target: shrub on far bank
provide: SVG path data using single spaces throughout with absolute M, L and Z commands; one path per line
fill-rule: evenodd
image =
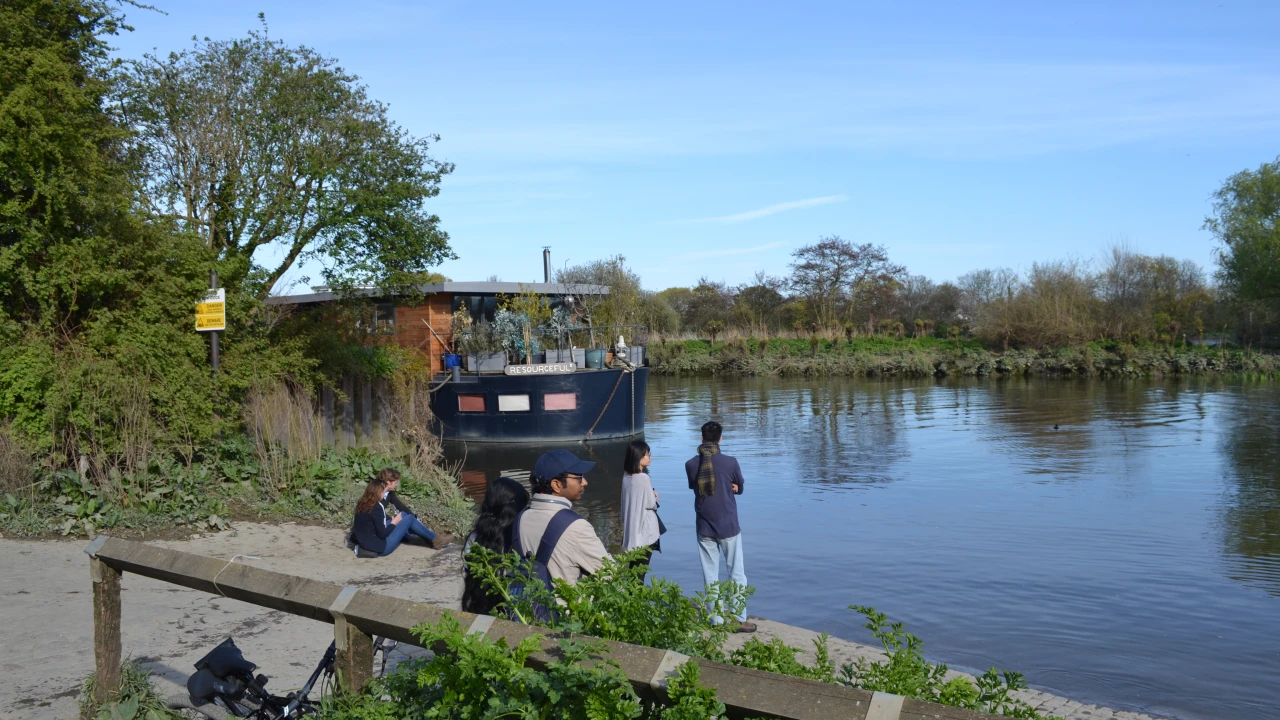
M 1104 341 L 1050 351 L 1019 350 L 989 351 L 977 340 L 958 338 L 947 340 L 929 337 L 912 339 L 886 337 L 841 339 L 760 338 L 741 337 L 713 343 L 705 340 L 658 341 L 649 345 L 650 365 L 656 374 L 748 376 L 954 377 L 1021 376 L 1135 377 L 1216 374 L 1275 376 L 1280 370 L 1280 356 L 1221 346 L 1134 344 L 1112 341 Z

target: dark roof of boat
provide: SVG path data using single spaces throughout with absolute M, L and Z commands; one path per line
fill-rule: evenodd
M 480 282 L 442 282 L 420 285 L 419 290 L 424 293 L 470 294 L 504 294 L 513 295 L 530 291 L 540 294 L 553 295 L 609 295 L 609 287 L 601 285 L 585 285 L 558 283 Z M 267 299 L 266 304 L 281 305 L 317 303 L 338 300 L 342 296 L 325 288 L 313 288 L 314 292 L 307 294 L 275 296 Z M 354 295 L 373 298 L 387 297 L 387 292 L 375 287 L 355 289 Z

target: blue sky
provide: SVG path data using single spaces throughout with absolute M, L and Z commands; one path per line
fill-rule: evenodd
M 650 289 L 692 284 L 701 276 L 738 284 L 760 270 L 784 275 L 793 249 L 829 234 L 883 245 L 912 272 L 943 281 L 980 267 L 1015 266 L 1068 256 L 1089 260 L 1119 240 L 1142 252 L 1189 258 L 1211 268 L 1214 240 L 1201 227 L 1213 191 L 1231 174 L 1280 156 L 1280 47 L 1274 41 L 1280 2 L 855 3 L 447 3 L 158 0 L 166 15 L 129 9 L 136 31 L 117 40 L 121 56 L 186 48 L 192 35 L 226 38 L 245 34 L 265 11 L 272 36 L 337 57 L 413 134 L 441 134 L 433 155 L 457 164 L 433 204 L 460 258 L 439 268 L 453 279 L 541 280 L 541 246 L 550 244 L 556 266 L 622 253 Z

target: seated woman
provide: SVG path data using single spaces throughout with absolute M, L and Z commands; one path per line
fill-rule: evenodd
M 438 537 L 409 512 L 402 512 L 389 519 L 383 500 L 398 487 L 400 474 L 392 468 L 383 468 L 375 479 L 370 480 L 356 506 L 353 532 L 360 549 L 381 556 L 386 556 L 392 553 L 409 534 L 417 535 L 432 545 Z
M 486 492 L 471 534 L 464 545 L 463 551 L 464 557 L 474 543 L 498 553 L 506 553 L 512 550 L 512 527 L 516 517 L 529 505 L 529 494 L 518 482 L 506 477 L 500 477 L 488 485 Z M 478 578 L 473 577 L 468 568 L 464 570 L 464 587 L 461 606 L 464 611 L 479 614 L 490 614 L 501 598 L 486 592 Z

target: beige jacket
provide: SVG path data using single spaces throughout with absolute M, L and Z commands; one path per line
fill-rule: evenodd
M 571 524 L 561 537 L 548 563 L 550 576 L 564 580 L 570 584 L 575 584 L 582 575 L 595 573 L 609 555 L 589 522 L 584 519 L 579 519 Z M 551 518 L 562 509 L 573 507 L 569 500 L 549 494 L 534 494 L 529 507 L 520 516 L 520 536 L 518 540 L 519 552 L 522 556 L 535 553 Z

